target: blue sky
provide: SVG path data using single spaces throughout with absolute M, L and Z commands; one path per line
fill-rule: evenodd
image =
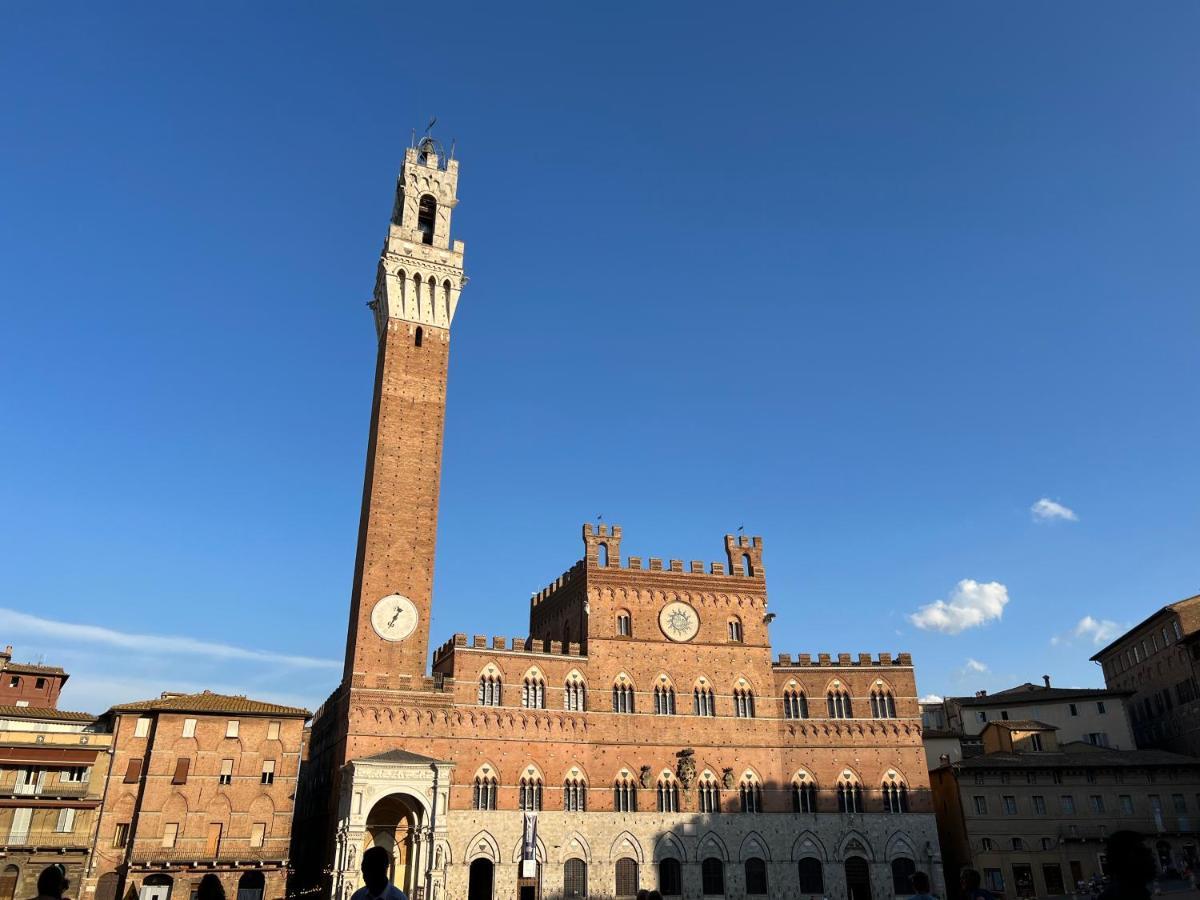
M 1050 673 L 1058 684 L 1100 684 L 1090 653 L 1115 629 L 1200 589 L 1197 365 L 1200 201 L 1196 4 L 800 4 L 766 7 L 689 4 L 454 4 L 446 15 L 389 3 L 142 5 L 9 5 L 0 14 L 3 349 L 0 359 L 0 638 L 75 673 L 63 703 L 90 709 L 171 689 L 216 688 L 316 705 L 340 676 L 374 361 L 369 299 L 402 149 L 433 113 L 463 163 L 454 237 L 466 240 L 469 284 L 454 325 L 433 633 L 524 634 L 528 597 L 580 556 L 579 525 L 600 515 L 625 527 L 625 554 L 716 560 L 730 530 L 763 535 L 777 652 L 912 651 L 922 695 L 992 690 Z

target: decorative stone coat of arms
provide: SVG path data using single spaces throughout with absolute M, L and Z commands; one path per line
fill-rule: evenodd
M 677 776 L 685 789 L 690 789 L 695 781 L 696 775 L 696 767 L 694 757 L 694 750 L 691 748 L 685 748 L 676 754 L 678 759 L 677 768 Z
M 726 789 L 733 789 L 735 780 L 732 768 L 727 767 L 723 769 L 722 783 Z
M 640 783 L 643 788 L 648 789 L 652 786 L 652 771 L 651 767 L 647 765 L 640 766 Z

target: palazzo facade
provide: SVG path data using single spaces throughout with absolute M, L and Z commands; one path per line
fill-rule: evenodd
M 622 556 L 620 526 L 583 526 L 583 557 L 530 601 L 528 628 L 520 638 L 454 635 L 430 654 L 429 628 L 450 334 L 463 285 L 463 245 L 450 237 L 451 214 L 457 202 L 458 163 L 429 138 L 406 152 L 372 302 L 380 343 L 343 680 L 316 714 L 299 790 L 293 854 L 297 888 L 346 900 L 361 883 L 357 867 L 364 849 L 381 844 L 394 855 L 394 880 L 414 900 L 631 896 L 644 887 L 668 896 L 889 898 L 911 892 L 907 877 L 918 868 L 940 880 L 941 863 L 930 799 L 912 661 L 907 653 L 772 654 L 763 543 L 760 537 L 726 535 L 719 563 Z

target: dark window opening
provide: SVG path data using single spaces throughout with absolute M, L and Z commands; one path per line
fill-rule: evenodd
M 417 227 L 423 243 L 432 246 L 435 227 L 437 205 L 436 200 L 429 194 L 422 196 L 419 203 L 418 222 Z

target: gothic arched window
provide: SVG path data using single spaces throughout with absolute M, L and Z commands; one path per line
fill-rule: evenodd
M 698 791 L 699 811 L 703 813 L 716 813 L 721 811 L 720 798 L 720 787 L 711 773 L 705 772 L 698 784 Z
M 540 709 L 545 708 L 545 684 L 540 675 L 535 672 L 525 676 L 522 694 L 522 705 L 527 708 L 535 708 Z
M 674 715 L 676 711 L 675 700 L 675 690 L 668 684 L 660 684 L 654 688 L 654 711 L 656 715 Z
M 890 691 L 883 687 L 872 688 L 870 698 L 872 718 L 896 718 L 897 714 L 894 696 Z
M 730 618 L 728 622 L 728 637 L 731 642 L 740 643 L 743 641 L 743 633 L 741 620 L 735 616 Z
M 571 711 L 581 711 L 586 709 L 586 688 L 579 676 L 572 674 L 564 684 L 564 709 Z
M 747 688 L 735 688 L 733 692 L 733 696 L 735 712 L 735 716 L 743 718 L 753 718 L 755 715 L 753 692 Z
M 838 811 L 844 813 L 863 813 L 863 799 L 861 786 L 856 779 L 843 775 L 837 785 Z
M 479 704 L 487 706 L 500 706 L 502 702 L 502 683 L 499 675 L 491 674 L 486 674 L 480 677 L 479 690 Z
M 494 776 L 486 776 L 480 775 L 475 778 L 473 790 L 473 808 L 477 810 L 496 810 L 497 780 Z
M 762 789 L 757 779 L 747 775 L 739 787 L 740 810 L 744 813 L 762 813 Z
M 419 203 L 418 218 L 418 231 L 424 244 L 432 245 L 435 227 L 437 207 L 437 202 L 432 195 L 426 194 L 421 196 Z
M 627 776 L 621 776 L 614 783 L 614 810 L 620 812 L 636 812 L 638 807 L 637 800 L 637 783 Z
M 621 610 L 617 612 L 616 623 L 616 632 L 618 636 L 625 637 L 632 637 L 632 623 L 631 614 L 625 610 Z
M 678 786 L 672 777 L 662 777 L 657 784 L 657 808 L 659 812 L 679 812 L 679 793 Z
M 715 705 L 713 692 L 710 687 L 701 685 L 694 688 L 694 711 L 697 716 L 715 716 Z
M 792 785 L 792 793 L 793 811 L 800 813 L 815 813 L 817 809 L 817 791 L 815 783 L 808 774 L 803 772 L 798 774 Z
M 803 692 L 793 687 L 786 690 L 783 697 L 785 718 L 792 719 L 805 719 L 809 717 L 808 704 L 806 696 Z
M 634 692 L 633 686 L 623 679 L 615 683 L 613 687 L 613 711 L 620 713 L 635 713 Z
M 833 718 L 852 718 L 853 714 L 850 695 L 844 690 L 839 688 L 833 688 L 827 694 L 828 717 Z
M 570 812 L 579 812 L 586 811 L 586 783 L 582 778 L 570 777 L 564 783 L 564 810 Z
M 521 778 L 519 788 L 519 808 L 523 811 L 541 811 L 542 805 L 543 783 L 541 777 L 534 775 L 528 775 Z
M 883 803 L 884 811 L 890 813 L 907 813 L 909 809 L 907 786 L 903 782 L 887 781 L 882 785 Z

